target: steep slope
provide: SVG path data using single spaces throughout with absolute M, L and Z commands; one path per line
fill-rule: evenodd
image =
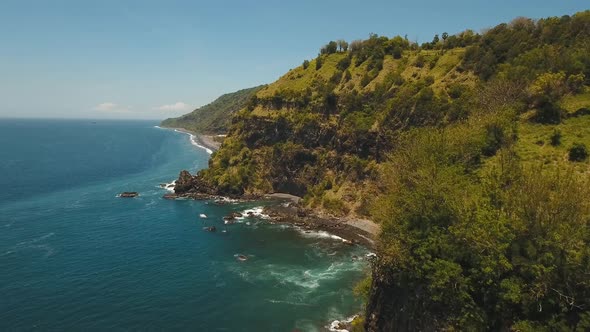
M 590 46 L 590 11 L 573 15 L 536 21 L 523 18 L 499 25 L 481 35 L 468 31 L 418 46 L 400 37 L 389 38 L 371 35 L 369 39 L 341 47 L 331 41 L 316 59 L 308 61 L 256 93 L 242 110 L 236 113 L 221 149 L 213 155 L 208 168 L 193 176 L 183 172 L 180 194 L 213 194 L 239 196 L 281 192 L 304 196 L 303 205 L 334 214 L 368 217 L 380 222 L 382 230 L 377 247 L 379 253 L 367 288 L 368 300 L 364 327 L 370 331 L 452 330 L 585 330 L 590 328 L 590 184 L 588 156 L 590 141 L 589 122 Z
M 398 42 L 406 51 L 398 58 L 384 53 L 380 58 L 354 51 L 325 54 L 291 71 L 276 82 L 260 90 L 245 109 L 236 114 L 233 125 L 222 148 L 212 159 L 208 170 L 203 171 L 202 175 L 221 195 L 254 195 L 272 192 L 283 192 L 306 197 L 306 205 L 321 207 L 333 213 L 367 214 L 368 203 L 365 192 L 374 190 L 372 185 L 377 166 L 391 149 L 398 131 L 409 126 L 420 126 L 459 119 L 469 105 L 455 90 L 472 89 L 477 79 L 471 72 L 459 72 L 464 47 L 443 52 L 411 49 L 410 43 L 399 37 L 392 39 L 374 36 L 365 42 L 367 48 L 385 49 Z M 454 98 L 448 95 L 451 90 Z
M 240 90 L 236 92 L 225 94 L 221 96 L 211 103 L 196 109 L 190 113 L 177 118 L 170 118 L 165 120 L 160 124 L 164 127 L 175 128 L 181 128 L 205 134 L 218 134 L 227 132 L 232 114 L 245 107 L 246 103 L 254 94 L 260 90 L 263 86 L 256 87 Z

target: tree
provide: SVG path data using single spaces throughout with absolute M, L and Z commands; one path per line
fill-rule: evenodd
M 440 39 L 439 40 L 439 35 L 437 34 L 436 33 L 433 39 L 432 44 L 434 46 L 435 46 L 439 43 Z
M 326 48 L 326 52 L 327 54 L 331 54 L 336 53 L 338 49 L 338 45 L 337 42 L 333 41 L 331 41 L 324 47 Z
M 355 40 L 351 42 L 349 46 L 351 52 L 359 52 L 363 47 L 363 41 L 361 40 Z
M 309 62 L 308 60 L 304 60 L 303 63 L 303 68 L 306 69 L 309 67 Z
M 392 54 L 395 59 L 400 59 L 402 56 L 402 48 L 398 46 L 395 46 L 392 51 Z
M 337 42 L 339 50 L 339 51 L 344 52 L 346 52 L 348 49 L 348 43 L 344 40 L 338 40 Z
M 559 99 L 567 92 L 566 79 L 565 73 L 561 72 L 556 73 L 545 73 L 538 76 L 529 88 L 529 94 L 531 99 L 532 107 L 538 109 L 537 116 L 537 120 L 544 122 L 559 122 L 561 118 L 561 112 L 558 105 Z
M 443 42 L 443 49 L 446 45 L 446 41 L 449 36 L 450 35 L 446 32 L 443 32 L 442 36 Z

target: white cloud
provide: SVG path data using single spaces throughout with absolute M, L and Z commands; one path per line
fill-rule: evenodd
M 94 107 L 94 110 L 102 112 L 117 112 L 122 113 L 129 112 L 131 107 L 127 107 L 110 102 L 104 102 Z
M 189 110 L 190 108 L 190 106 L 183 102 L 177 102 L 173 104 L 163 105 L 161 106 L 156 108 L 156 110 L 165 111 L 182 111 Z

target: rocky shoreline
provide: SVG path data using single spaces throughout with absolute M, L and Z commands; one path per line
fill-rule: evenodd
M 342 238 L 345 243 L 351 245 L 361 245 L 370 249 L 374 249 L 375 241 L 379 231 L 379 225 L 367 220 L 322 215 L 315 211 L 301 206 L 299 203 L 300 198 L 295 196 L 284 194 L 254 195 L 247 195 L 239 197 L 227 197 L 192 191 L 191 192 L 171 193 L 164 195 L 163 198 L 172 200 L 179 199 L 212 200 L 215 204 L 224 205 L 234 201 L 242 202 L 247 202 L 260 201 L 264 206 L 263 213 L 269 216 L 269 222 L 289 224 L 300 228 L 304 231 L 324 231 Z M 182 183 L 182 172 L 177 183 Z
M 194 176 L 184 169 L 175 182 L 174 193 L 165 194 L 164 199 L 183 199 L 206 200 L 222 205 L 238 202 L 260 202 L 263 207 L 262 214 L 268 217 L 267 222 L 275 224 L 288 224 L 298 228 L 305 233 L 324 232 L 340 237 L 345 244 L 350 246 L 359 245 L 364 247 L 371 251 L 375 250 L 375 243 L 380 231 L 380 226 L 371 221 L 356 218 L 338 217 L 323 214 L 319 211 L 307 208 L 301 205 L 302 198 L 297 196 L 285 193 L 275 193 L 264 195 L 245 195 L 229 196 L 219 195 L 217 190 L 206 181 L 198 175 Z M 325 328 L 331 331 L 350 331 L 352 319 L 346 320 L 329 322 Z M 233 223 L 236 217 L 242 217 L 241 213 L 235 211 L 224 217 L 225 223 Z M 372 259 L 377 256 L 372 253 L 367 256 Z M 209 228 L 205 231 L 216 231 Z
M 353 245 L 361 245 L 370 249 L 374 249 L 375 241 L 377 234 L 369 232 L 350 223 L 347 218 L 343 218 L 331 216 L 324 216 L 319 214 L 313 210 L 305 208 L 289 202 L 284 202 L 281 204 L 271 204 L 264 207 L 264 213 L 268 215 L 273 223 L 284 223 L 293 225 L 301 228 L 306 231 L 324 231 L 343 238 L 346 244 Z

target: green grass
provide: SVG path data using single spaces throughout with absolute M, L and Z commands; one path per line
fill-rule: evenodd
M 583 172 L 588 172 L 590 169 L 590 165 L 588 161 L 582 162 L 570 162 L 567 157 L 569 148 L 575 143 L 582 143 L 590 148 L 590 116 L 580 116 L 582 117 L 570 118 L 557 125 L 547 125 L 528 122 L 524 122 L 519 126 L 518 139 L 516 146 L 516 150 L 519 156 L 525 163 L 532 164 L 539 163 L 555 165 L 559 167 L 564 166 L 572 166 L 576 171 Z M 559 130 L 562 134 L 560 146 L 553 146 L 550 143 L 550 138 L 555 129 Z
M 314 79 L 319 78 L 328 81 L 336 71 L 336 66 L 340 60 L 347 55 L 344 53 L 336 53 L 322 57 L 323 64 L 319 70 L 316 70 L 316 59 L 311 60 L 307 69 L 304 69 L 302 65 L 291 70 L 275 82 L 258 92 L 258 97 L 263 98 L 272 96 L 279 91 L 302 91 L 309 87 Z
M 563 98 L 561 102 L 561 107 L 565 109 L 568 113 L 572 113 L 576 111 L 581 108 L 590 108 L 590 87 L 586 87 L 582 93 L 575 95 L 569 95 Z
M 368 60 L 356 67 L 354 57 L 348 69 L 351 74 L 351 79 L 347 82 L 341 82 L 335 89 L 336 93 L 352 89 L 359 91 L 372 91 L 378 83 L 382 82 L 391 73 L 400 72 L 406 81 L 414 81 L 429 76 L 433 76 L 435 80 L 434 87 L 436 91 L 442 92 L 447 85 L 454 82 L 458 82 L 470 84 L 475 82 L 476 78 L 471 73 L 458 73 L 456 69 L 465 50 L 460 48 L 447 51 L 443 53 L 437 50 L 405 51 L 402 59 L 395 59 L 390 55 L 386 55 L 383 62 L 383 68 L 373 80 L 363 88 L 361 84 L 361 80 L 368 70 Z M 340 60 L 348 55 L 345 53 L 336 53 L 322 56 L 323 66 L 316 71 L 316 59 L 311 60 L 307 69 L 300 66 L 293 69 L 273 83 L 256 93 L 259 98 L 268 98 L 280 91 L 302 91 L 311 86 L 314 80 L 321 80 L 328 81 L 338 70 L 336 66 Z M 420 68 L 413 65 L 420 54 L 424 59 L 424 65 Z M 430 63 L 436 60 L 436 64 L 430 69 Z

